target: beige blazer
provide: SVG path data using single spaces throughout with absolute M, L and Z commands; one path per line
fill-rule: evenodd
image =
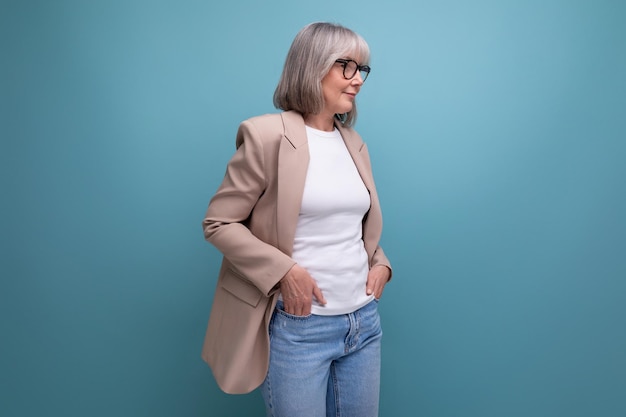
M 278 282 L 296 262 L 291 257 L 309 158 L 305 126 L 302 116 L 295 111 L 256 117 L 245 121 L 240 125 L 236 140 L 237 151 L 228 164 L 223 182 L 210 202 L 203 224 L 205 238 L 224 254 L 218 279 L 202 353 L 202 357 L 209 365 L 220 388 L 227 393 L 247 393 L 262 384 L 268 370 L 269 356 L 268 325 L 277 300 Z M 363 238 L 370 265 L 390 265 L 382 250 L 378 245 L 382 229 L 382 217 L 366 146 L 354 130 L 342 127 L 338 122 L 338 127 L 361 177 L 371 196 L 371 205 L 363 223 Z

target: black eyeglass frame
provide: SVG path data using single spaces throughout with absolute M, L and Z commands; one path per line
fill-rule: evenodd
M 363 83 L 368 77 L 371 70 L 371 67 L 367 65 L 360 65 L 355 61 L 351 59 L 338 59 L 334 62 L 342 64 L 343 68 L 343 75 L 345 79 L 349 80 L 355 77 L 357 72 L 361 72 L 362 79 Z M 353 74 L 349 78 L 346 74 L 347 67 L 350 62 L 354 62 L 356 64 L 356 68 Z M 363 77 L 363 71 L 366 74 Z

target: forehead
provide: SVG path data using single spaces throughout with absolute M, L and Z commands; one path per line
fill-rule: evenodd
M 351 51 L 353 52 L 347 53 L 342 55 L 341 58 L 355 61 L 359 64 L 362 64 L 368 61 L 368 57 L 364 56 L 365 54 L 361 53 L 357 51 Z

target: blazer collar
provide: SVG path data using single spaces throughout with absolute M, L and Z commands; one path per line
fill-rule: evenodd
M 306 133 L 304 119 L 300 113 L 293 111 L 286 111 L 281 114 L 283 122 L 284 134 L 291 144 L 296 148 L 307 143 Z M 359 152 L 364 144 L 361 138 L 353 129 L 344 127 L 337 120 L 335 125 L 340 132 L 347 146 L 355 152 Z
M 304 120 L 300 113 L 293 111 L 286 111 L 281 114 L 283 125 L 285 138 L 290 142 L 293 147 L 297 149 L 299 147 L 307 144 L 307 139 Z

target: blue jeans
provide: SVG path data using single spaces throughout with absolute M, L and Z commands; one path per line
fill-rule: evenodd
M 311 315 L 302 317 L 290 315 L 284 311 L 280 301 L 270 321 L 270 361 L 269 370 L 261 390 L 266 405 L 267 417 L 374 417 L 378 415 L 380 376 L 380 350 L 382 333 L 378 311 L 377 301 L 373 301 L 351 314 L 332 316 Z

